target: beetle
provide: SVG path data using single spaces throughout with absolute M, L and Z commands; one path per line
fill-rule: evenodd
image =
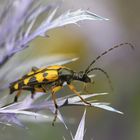
M 111 85 L 111 82 L 108 74 L 102 69 L 98 67 L 92 67 L 93 64 L 103 56 L 114 49 L 122 46 L 127 45 L 131 47 L 132 49 L 134 48 L 132 44 L 130 43 L 124 43 L 113 47 L 102 53 L 93 60 L 90 64 L 84 71 L 76 72 L 71 69 L 64 66 L 56 65 L 45 67 L 41 68 L 33 67 L 31 71 L 16 81 L 11 83 L 9 87 L 10 89 L 10 94 L 17 92 L 15 98 L 14 97 L 14 102 L 17 102 L 18 98 L 21 93 L 22 90 L 27 90 L 31 92 L 31 96 L 33 99 L 35 92 L 39 91 L 43 92 L 47 92 L 49 89 L 51 92 L 53 101 L 56 109 L 56 113 L 54 114 L 58 115 L 57 114 L 58 105 L 57 105 L 55 93 L 61 89 L 63 87 L 64 83 L 66 83 L 71 91 L 72 91 L 86 104 L 90 106 L 91 104 L 84 99 L 82 98 L 80 94 L 72 84 L 72 81 L 76 80 L 85 83 L 85 85 L 92 82 L 92 81 L 88 74 L 91 72 L 96 71 L 100 71 L 105 74 L 105 75 Z

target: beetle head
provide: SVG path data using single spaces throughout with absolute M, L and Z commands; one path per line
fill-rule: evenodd
M 78 77 L 80 81 L 82 81 L 86 83 L 91 83 L 91 79 L 90 78 L 87 74 L 82 71 L 81 70 L 78 74 Z

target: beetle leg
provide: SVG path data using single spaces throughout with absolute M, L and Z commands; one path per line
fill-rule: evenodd
M 52 94 L 52 98 L 54 102 L 56 108 L 58 108 L 58 105 L 57 105 L 55 93 L 61 89 L 63 87 L 61 86 L 56 86 L 55 88 L 54 86 L 51 90 Z
M 52 98 L 54 102 L 55 108 L 56 109 L 55 112 L 55 116 L 52 123 L 53 127 L 54 125 L 54 124 L 57 118 L 58 110 L 58 105 L 57 105 L 55 93 L 61 89 L 63 87 L 59 86 L 55 86 L 57 87 L 53 87 L 51 91 L 52 91 Z
M 84 92 L 88 93 L 87 87 L 87 83 L 84 83 L 83 88 L 83 92 Z
M 69 89 L 75 93 L 84 103 L 90 105 L 91 107 L 91 104 L 84 99 L 83 99 L 79 93 L 72 84 L 68 84 Z
M 34 87 L 27 86 L 22 88 L 23 90 L 27 90 L 31 92 L 31 97 L 33 100 L 35 92 L 35 91 Z
M 55 112 L 55 116 L 52 123 L 53 127 L 56 120 L 58 112 L 58 105 L 57 105 L 55 93 L 58 91 L 63 87 L 61 86 L 54 86 L 56 87 L 52 87 L 51 91 L 52 97 L 53 103 L 54 101 L 55 109 L 56 109 Z M 47 90 L 45 86 L 42 86 L 42 87 L 45 91 L 46 93 L 47 91 Z
M 88 84 L 86 83 L 84 83 L 83 88 L 83 92 L 89 93 L 88 89 L 87 88 Z M 90 83 L 94 86 L 95 81 L 93 81 Z
M 33 89 L 35 88 L 31 89 L 31 98 L 34 99 L 35 89 Z
M 42 92 L 47 92 L 47 90 L 45 86 L 46 85 L 41 85 L 42 89 Z
M 52 124 L 53 127 L 55 122 L 56 122 L 58 111 L 58 106 L 56 100 L 55 92 L 52 92 L 52 98 L 54 102 L 55 108 L 55 114 Z
M 18 101 L 18 97 L 20 96 L 21 92 L 21 90 L 19 90 L 16 95 L 14 99 L 14 103 Z

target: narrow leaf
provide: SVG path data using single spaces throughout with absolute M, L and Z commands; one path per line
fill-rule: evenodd
M 84 130 L 85 126 L 85 122 L 86 110 L 85 110 L 82 118 L 78 127 L 77 131 L 73 140 L 83 140 L 84 139 L 85 129 Z
M 118 114 L 123 114 L 123 112 L 119 111 L 116 109 L 114 109 L 114 108 L 107 105 L 103 103 L 92 103 L 92 106 L 100 108 L 106 110 L 113 112 L 120 113 Z

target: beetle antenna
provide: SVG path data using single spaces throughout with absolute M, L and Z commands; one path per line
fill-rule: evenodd
M 103 56 L 109 52 L 119 47 L 121 47 L 125 45 L 129 45 L 133 50 L 134 48 L 134 46 L 130 43 L 122 43 L 120 44 L 115 46 L 107 50 L 100 55 L 95 58 L 87 68 L 85 71 L 85 73 L 87 73 L 92 65 Z
M 113 88 L 112 83 L 109 76 L 107 72 L 102 69 L 98 67 L 96 67 L 91 69 L 86 73 L 90 73 L 92 71 L 99 71 L 103 73 L 106 77 L 110 86 L 111 91 L 113 91 Z

